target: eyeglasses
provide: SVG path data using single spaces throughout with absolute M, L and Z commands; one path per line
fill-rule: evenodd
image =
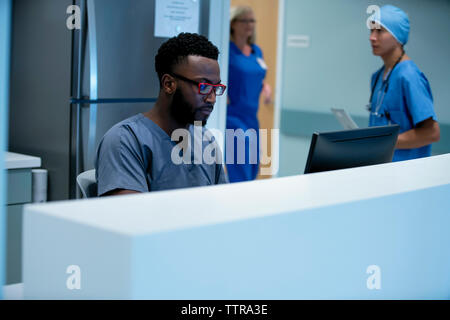
M 237 19 L 234 21 L 247 24 L 252 23 L 256 23 L 256 20 L 254 19 Z
M 217 84 L 203 83 L 195 81 L 174 73 L 171 74 L 171 75 L 184 81 L 192 83 L 198 85 L 198 93 L 202 95 L 211 95 L 213 88 L 217 97 L 223 95 L 226 89 L 226 86 L 222 84 Z

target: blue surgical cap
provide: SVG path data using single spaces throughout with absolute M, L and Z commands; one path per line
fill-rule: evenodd
M 405 45 L 408 41 L 409 37 L 410 25 L 409 19 L 407 15 L 404 11 L 397 7 L 390 5 L 386 5 L 380 8 L 380 21 L 377 19 L 378 17 L 375 18 L 375 22 L 377 22 L 387 30 L 400 44 Z

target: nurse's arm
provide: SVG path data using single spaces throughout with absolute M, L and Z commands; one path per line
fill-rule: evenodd
M 430 144 L 436 142 L 440 141 L 440 130 L 438 122 L 430 118 L 425 120 L 418 124 L 415 128 L 405 132 L 399 134 L 398 139 L 396 145 L 396 149 L 406 149 L 419 148 Z
M 264 82 L 263 81 L 263 86 L 262 93 L 264 100 L 264 104 L 271 104 L 272 102 L 272 90 L 269 84 Z

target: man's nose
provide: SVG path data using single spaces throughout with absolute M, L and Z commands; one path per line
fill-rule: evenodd
M 206 95 L 205 102 L 209 103 L 213 105 L 215 104 L 216 100 L 216 93 L 214 87 L 210 94 Z

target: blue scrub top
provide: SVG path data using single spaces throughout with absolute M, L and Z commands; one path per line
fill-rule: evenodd
M 195 148 L 191 147 L 190 160 L 185 163 L 177 164 L 172 161 L 172 154 L 176 144 L 166 132 L 150 119 L 140 113 L 113 126 L 103 137 L 98 148 L 95 164 L 99 196 L 116 189 L 124 189 L 145 192 L 227 183 L 227 178 L 222 165 L 219 161 L 209 164 L 204 161 L 196 161 L 200 155 L 201 159 L 206 149 L 221 151 L 213 138 L 209 139 L 203 139 L 212 135 L 206 133 L 206 129 L 202 126 L 202 150 L 201 154 L 196 154 Z M 194 127 L 190 125 L 191 146 L 195 144 L 195 136 Z M 217 154 L 216 160 L 221 160 L 221 154 Z
M 427 79 L 412 60 L 406 60 L 401 62 L 395 67 L 389 80 L 389 87 L 387 92 L 384 96 L 386 82 L 381 79 L 385 68 L 383 67 L 372 75 L 371 87 L 373 87 L 377 77 L 380 77 L 376 85 L 371 102 L 371 113 L 369 121 L 369 126 L 381 126 L 391 124 L 398 124 L 400 127 L 400 133 L 413 129 L 421 122 L 430 118 L 437 121 L 433 106 L 433 98 L 429 83 Z M 395 151 L 393 161 L 399 161 L 431 156 L 431 144 L 420 148 L 410 149 L 399 149 Z M 390 121 L 385 115 L 387 111 L 389 113 Z M 378 115 L 374 115 L 375 111 Z
M 230 100 L 227 110 L 228 117 L 236 117 L 242 119 L 252 118 L 256 119 L 257 115 L 260 94 L 263 87 L 263 81 L 266 74 L 266 70 L 259 61 L 263 61 L 263 55 L 261 49 L 253 43 L 251 56 L 245 56 L 239 48 L 232 42 L 230 42 L 229 65 L 228 96 Z
M 230 102 L 227 107 L 227 129 L 241 129 L 245 132 L 250 129 L 255 130 L 257 134 L 245 139 L 245 163 L 239 163 L 238 158 L 238 147 L 239 141 L 226 139 L 226 145 L 234 144 L 234 152 L 232 156 L 226 152 L 225 157 L 227 161 L 227 169 L 230 182 L 236 182 L 254 180 L 257 175 L 259 167 L 259 124 L 257 116 L 260 95 L 263 87 L 263 83 L 266 73 L 266 67 L 263 58 L 262 50 L 255 44 L 252 45 L 252 53 L 248 56 L 244 55 L 240 49 L 232 42 L 230 42 L 229 65 L 229 75 L 227 91 Z M 256 164 L 254 160 L 256 156 Z

